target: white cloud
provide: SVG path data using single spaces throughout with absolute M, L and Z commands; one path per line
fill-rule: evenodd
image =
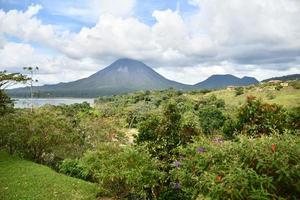
M 55 27 L 51 25 L 47 25 L 43 24 L 41 20 L 40 20 L 35 17 L 36 15 L 43 6 L 37 5 L 33 5 L 28 7 L 27 11 L 23 12 L 24 11 L 11 10 L 7 12 L 0 10 L 0 35 L 7 35 L 16 37 L 24 41 L 31 41 L 46 45 L 55 48 L 63 41 L 60 41 L 63 37 L 65 33 L 56 32 Z
M 32 66 L 39 66 L 40 69 L 38 73 L 37 77 L 40 81 L 39 85 L 40 84 L 46 84 L 58 82 L 65 82 L 82 78 L 92 74 L 97 65 L 97 64 L 92 61 L 88 59 L 84 59 L 80 61 L 71 59 L 64 56 L 55 56 L 47 55 L 39 53 L 33 48 L 28 44 L 7 42 L 0 50 L 0 70 L 6 70 L 12 72 L 18 72 L 27 73 L 23 69 L 23 67 Z M 89 66 L 90 68 L 86 67 Z
M 189 83 L 195 83 L 213 74 L 231 73 L 239 76 L 254 75 L 260 79 L 266 78 L 274 74 L 300 73 L 300 22 L 300 2 L 296 0 L 256 0 L 248 1 L 226 0 L 190 0 L 191 4 L 199 6 L 199 11 L 187 18 L 182 17 L 179 11 L 163 10 L 153 12 L 153 18 L 157 21 L 152 25 L 146 24 L 135 18 L 133 12 L 135 4 L 134 0 L 118 1 L 118 7 L 116 1 L 102 0 L 93 0 L 86 4 L 82 2 L 73 5 L 66 8 L 59 6 L 55 12 L 65 15 L 86 18 L 82 20 L 95 20 L 95 26 L 82 28 L 78 33 L 63 32 L 55 26 L 50 24 L 45 24 L 36 16 L 42 7 L 38 5 L 31 6 L 25 11 L 12 10 L 7 12 L 0 10 L 0 61 L 0 65 L 13 67 L 35 62 L 44 67 L 45 73 L 54 73 L 58 74 L 62 71 L 73 75 L 60 79 L 67 82 L 71 77 L 75 78 L 78 71 L 83 71 L 87 74 L 97 71 L 120 57 L 130 57 L 144 61 L 161 73 L 172 79 Z M 13 44 L 5 42 L 5 35 L 14 36 L 27 43 L 35 42 L 58 53 L 58 55 L 45 55 L 40 53 L 28 44 Z M 59 80 L 59 76 L 49 80 Z M 14 51 L 21 52 L 15 55 Z M 65 2 L 61 5 L 71 4 Z
M 55 15 L 66 16 L 83 22 L 96 23 L 101 15 L 112 15 L 120 17 L 127 17 L 132 15 L 135 5 L 135 0 L 91 0 L 87 1 L 83 0 L 77 0 L 75 1 L 63 1 L 56 3 L 52 3 L 50 0 L 50 3 L 45 3 L 47 8 L 49 8 Z

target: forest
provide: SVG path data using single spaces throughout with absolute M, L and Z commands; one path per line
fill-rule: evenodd
M 15 109 L 12 101 L 1 88 L 0 117 L 0 166 L 17 161 L 35 163 L 49 167 L 49 171 L 67 175 L 61 179 L 65 186 L 88 183 L 93 185 L 75 186 L 87 190 L 81 195 L 75 197 L 59 190 L 42 199 L 100 199 L 104 198 L 137 200 L 138 199 L 179 200 L 200 199 L 288 199 L 295 200 L 300 198 L 300 107 L 299 102 L 300 80 L 290 80 L 285 88 L 278 83 L 265 83 L 232 89 L 183 91 L 173 89 L 140 91 L 127 94 L 97 97 L 93 107 L 87 103 L 54 106 L 48 105 L 31 109 Z M 10 184 L 8 180 L 15 181 L 8 174 L 12 169 L 0 170 L 0 199 L 19 199 L 13 194 L 19 194 L 21 198 L 36 199 L 20 192 L 21 186 Z M 16 74 L 9 76 L 2 73 L 1 82 L 8 81 L 26 81 L 26 77 Z M 76 178 L 67 181 L 68 176 Z M 48 184 L 49 189 L 56 184 Z

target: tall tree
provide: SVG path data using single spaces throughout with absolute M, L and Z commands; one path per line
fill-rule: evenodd
M 39 67 L 35 66 L 37 67 L 33 67 L 29 66 L 30 67 L 24 67 L 23 69 L 29 72 L 30 74 L 30 92 L 31 96 L 30 94 L 31 100 L 31 112 L 33 112 L 33 82 L 38 82 L 38 80 L 33 78 L 35 71 L 36 73 L 39 69 Z

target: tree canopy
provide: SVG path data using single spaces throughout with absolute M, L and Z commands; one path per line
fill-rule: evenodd
M 9 96 L 4 92 L 4 89 L 17 83 L 24 83 L 29 80 L 31 79 L 28 77 L 19 73 L 8 73 L 5 71 L 0 71 L 0 115 L 2 115 L 11 110 L 13 106 L 13 102 Z

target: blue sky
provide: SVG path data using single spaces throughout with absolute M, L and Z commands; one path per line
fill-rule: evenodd
M 0 0 L 1 4 L 0 8 L 6 11 L 13 10 L 13 9 L 26 11 L 30 5 L 38 4 L 44 6 L 37 16 L 46 24 L 53 24 L 61 26 L 66 28 L 72 31 L 77 32 L 83 27 L 92 27 L 98 21 L 92 20 L 85 20 L 72 16 L 65 15 L 62 13 L 58 13 L 57 10 L 66 8 L 71 6 L 76 7 L 81 7 L 85 5 L 87 1 L 83 0 L 66 1 L 58 0 L 24 0 L 20 1 L 16 0 Z M 183 15 L 188 15 L 192 13 L 197 10 L 197 7 L 191 4 L 185 0 L 145 0 L 141 1 L 136 1 L 133 11 L 133 15 L 138 19 L 144 23 L 151 25 L 155 24 L 155 18 L 151 17 L 154 10 L 163 10 L 170 9 L 176 11 L 178 8 Z
M 63 82 L 74 80 L 90 75 L 103 68 L 120 57 L 128 57 L 141 60 L 169 79 L 192 84 L 199 82 L 213 74 L 233 74 L 240 77 L 245 76 L 254 76 L 260 80 L 266 78 L 294 73 L 300 73 L 300 25 L 298 21 L 300 17 L 300 0 L 254 0 L 250 1 L 222 0 L 93 0 L 86 1 L 80 0 L 67 1 L 57 0 L 0 0 L 0 70 L 19 71 L 25 66 L 34 65 L 40 66 L 40 84 Z

